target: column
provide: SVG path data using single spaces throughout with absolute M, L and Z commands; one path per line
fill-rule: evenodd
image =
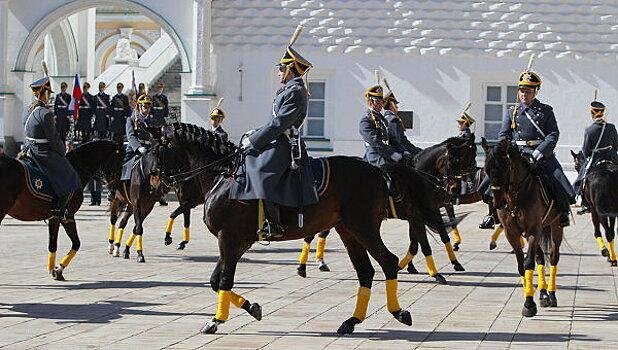
M 210 67 L 210 50 L 211 20 L 211 8 L 212 0 L 194 0 L 193 23 L 192 59 L 192 74 L 191 85 L 188 91 L 189 95 L 197 95 L 206 93 L 211 90 L 209 73 Z
M 8 46 L 7 40 L 8 24 L 8 0 L 0 0 L 0 146 L 5 147 L 5 125 L 6 121 L 5 118 L 10 115 L 8 108 L 12 97 L 7 90 L 8 84 L 8 62 L 7 58 L 8 52 L 7 46 Z

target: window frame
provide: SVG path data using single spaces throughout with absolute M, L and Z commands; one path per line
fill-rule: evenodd
M 312 96 L 308 96 L 307 105 L 307 115 L 304 121 L 302 126 L 301 133 L 302 137 L 306 139 L 327 139 L 326 131 L 327 109 L 327 85 L 326 80 L 319 79 L 315 80 L 309 81 L 307 83 L 310 93 L 311 93 L 310 84 L 322 84 L 324 91 L 324 96 L 320 99 L 312 98 Z M 310 117 L 309 112 L 309 106 L 312 101 L 319 102 L 323 102 L 323 115 L 321 118 L 317 117 Z M 309 121 L 312 119 L 316 120 L 322 119 L 322 135 L 308 135 L 309 125 Z
M 511 106 L 515 106 L 516 102 L 509 102 L 509 96 L 508 91 L 510 87 L 515 88 L 516 92 L 518 87 L 517 84 L 501 82 L 486 82 L 482 84 L 482 94 L 481 98 L 482 104 L 482 108 L 483 136 L 490 142 L 497 142 L 498 135 L 494 138 L 490 138 L 487 134 L 487 124 L 498 125 L 502 125 L 502 120 Z M 502 106 L 502 111 L 500 120 L 496 121 L 492 120 L 487 121 L 486 108 L 487 105 L 498 105 Z M 487 97 L 489 87 L 500 87 L 500 101 L 489 101 Z

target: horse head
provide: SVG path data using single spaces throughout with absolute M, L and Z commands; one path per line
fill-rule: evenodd
M 78 173 L 83 178 L 104 180 L 108 185 L 119 180 L 125 155 L 125 150 L 122 144 L 110 140 L 94 140 L 81 145 L 67 153 L 67 157 Z
M 583 166 L 585 162 L 585 158 L 583 153 L 584 152 L 580 151 L 577 153 L 576 153 L 571 150 L 572 151 L 570 151 L 575 163 L 575 168 L 578 173 Z
M 496 145 L 490 146 L 485 138 L 482 138 L 481 144 L 486 153 L 485 168 L 486 173 L 489 177 L 490 181 L 490 185 L 493 195 L 494 206 L 498 209 L 505 209 L 508 202 L 510 186 L 514 180 L 514 171 L 515 165 L 519 160 L 523 164 L 525 161 L 518 149 L 511 144 L 508 140 L 504 139 L 497 143 Z
M 458 196 L 461 190 L 461 182 L 464 177 L 476 171 L 476 146 L 474 142 L 474 135 L 470 138 L 465 138 L 457 137 L 451 138 L 445 141 L 447 151 L 445 155 L 439 158 L 437 163 L 445 180 L 445 184 L 446 192 L 449 197 L 454 198 Z

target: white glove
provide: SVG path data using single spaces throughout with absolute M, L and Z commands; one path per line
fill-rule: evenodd
M 537 149 L 535 149 L 532 154 L 533 158 L 537 161 L 539 161 L 543 158 L 543 154 Z
M 396 152 L 395 152 L 391 155 L 391 159 L 396 162 L 399 162 L 403 157 L 400 153 Z
M 404 158 L 412 158 L 412 154 L 408 151 L 404 151 L 403 154 Z
M 241 144 L 241 148 L 242 150 L 246 150 L 250 148 L 253 148 L 253 146 L 251 142 L 248 137 L 244 137 L 242 140 Z
M 143 146 L 142 146 L 138 148 L 137 151 L 140 155 L 144 155 L 147 151 L 147 149 Z
M 252 129 L 246 132 L 247 137 L 248 136 L 249 136 L 256 132 L 256 130 L 254 129 Z

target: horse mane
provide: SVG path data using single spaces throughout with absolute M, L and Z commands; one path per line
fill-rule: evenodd
M 184 145 L 191 145 L 218 155 L 226 155 L 236 151 L 237 148 L 235 144 L 230 141 L 223 140 L 217 133 L 206 129 L 198 125 L 180 122 L 175 122 L 163 128 L 165 137 L 175 140 Z
M 83 154 L 89 155 L 95 149 L 101 147 L 101 145 L 107 145 L 110 147 L 116 147 L 120 150 L 120 147 L 118 143 L 114 141 L 110 140 L 93 140 L 80 145 L 75 148 L 67 153 L 67 157 L 71 157 L 80 156 Z

